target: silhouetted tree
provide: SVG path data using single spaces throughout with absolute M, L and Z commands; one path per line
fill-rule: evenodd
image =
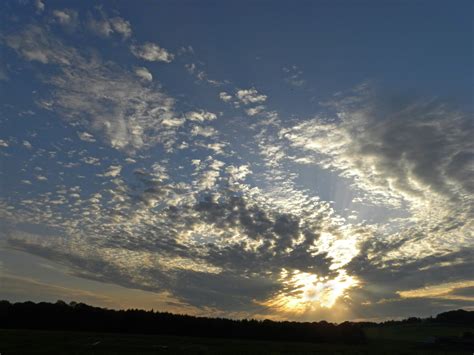
M 268 320 L 261 321 L 252 319 L 234 320 L 219 318 L 196 317 L 187 315 L 180 315 L 163 312 L 147 311 L 135 309 L 127 310 L 111 310 L 103 308 L 94 307 L 81 303 L 57 301 L 56 303 L 34 302 L 12 303 L 5 301 L 0 301 L 0 328 L 66 330 L 108 332 L 152 334 L 164 334 L 186 336 L 259 339 L 264 340 L 318 342 L 360 343 L 365 341 L 365 337 L 361 327 L 354 323 L 345 323 L 338 325 L 326 322 L 279 322 Z

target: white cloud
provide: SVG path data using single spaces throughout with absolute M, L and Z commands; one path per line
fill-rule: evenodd
M 39 13 L 43 12 L 45 8 L 45 4 L 41 1 L 43 0 L 35 0 L 35 6 L 38 13 Z
M 185 67 L 187 71 L 191 74 L 195 74 L 194 73 L 196 69 L 196 65 L 193 63 L 189 63 L 191 64 L 185 64 Z
M 153 79 L 153 77 L 152 75 L 147 68 L 143 67 L 139 67 L 135 68 L 135 74 L 140 78 L 145 81 L 150 81 L 150 83 Z
M 100 159 L 93 157 L 84 157 L 80 159 L 80 160 L 86 164 L 93 165 L 100 165 Z
M 265 106 L 261 105 L 255 107 L 246 109 L 245 112 L 250 116 L 254 116 L 259 114 L 265 110 Z
M 216 183 L 218 178 L 220 174 L 218 170 L 208 170 L 203 173 L 198 183 L 199 188 L 202 189 L 212 189 Z
M 229 94 L 225 92 L 221 92 L 219 93 L 219 97 L 222 101 L 226 102 L 230 102 L 228 101 L 232 100 L 232 96 Z
M 243 103 L 247 105 L 247 104 L 256 103 L 262 103 L 266 101 L 267 100 L 267 96 L 263 94 L 258 93 L 258 91 L 254 88 L 250 88 L 252 89 L 245 89 L 247 90 L 242 89 L 237 91 L 236 93 L 236 97 Z
M 221 142 L 211 143 L 197 142 L 196 145 L 197 146 L 211 150 L 215 153 L 218 154 L 225 155 L 225 148 L 227 145 L 227 143 Z
M 0 147 L 7 147 L 9 146 L 8 142 L 2 139 L 0 139 Z
M 383 193 L 388 197 L 402 197 L 414 203 L 424 201 L 434 195 L 447 197 L 451 201 L 462 201 L 474 187 L 467 177 L 469 173 L 468 155 L 472 154 L 472 144 L 468 138 L 469 130 L 458 130 L 467 122 L 466 118 L 455 112 L 450 112 L 441 106 L 431 103 L 416 103 L 381 116 L 378 115 L 377 108 L 372 106 L 344 109 L 339 113 L 340 123 L 325 122 L 317 118 L 298 125 L 292 129 L 280 132 L 295 146 L 320 155 L 316 158 L 323 167 L 341 171 L 344 176 L 356 178 L 357 184 L 365 190 Z
M 56 39 L 49 36 L 41 27 L 34 25 L 28 25 L 23 31 L 17 34 L 10 35 L 6 37 L 6 44 L 28 60 L 40 62 L 44 64 L 49 63 L 54 63 L 64 65 L 70 65 L 74 62 L 78 55 L 74 49 L 65 47 Z
M 94 137 L 94 136 L 87 132 L 77 132 L 79 138 L 83 141 L 90 142 L 92 143 L 96 141 Z
M 142 45 L 132 45 L 130 48 L 132 54 L 139 58 L 143 59 L 147 61 L 160 61 L 168 63 L 172 61 L 174 57 L 173 54 L 169 53 L 166 49 L 162 48 L 156 44 L 148 42 Z
M 184 65 L 189 74 L 190 74 L 196 77 L 199 82 L 205 82 L 213 86 L 220 86 L 226 83 L 228 83 L 228 81 L 220 81 L 212 79 L 209 78 L 207 73 L 202 69 L 198 69 L 198 66 L 194 63 L 189 63 Z M 201 68 L 203 66 L 203 62 L 198 62 L 198 64 Z M 183 54 L 183 51 L 179 50 L 178 55 Z
M 200 111 L 191 111 L 186 113 L 186 119 L 197 122 L 202 122 L 215 120 L 217 118 L 216 114 L 202 110 Z
M 162 124 L 163 126 L 167 127 L 176 128 L 180 127 L 185 123 L 185 119 L 181 118 L 174 117 L 171 117 L 163 119 Z
M 130 37 L 132 33 L 132 31 L 131 26 L 129 21 L 127 21 L 120 17 L 114 17 L 109 20 L 111 24 L 114 31 L 122 35 L 125 39 Z
M 217 133 L 217 131 L 212 127 L 206 126 L 208 127 L 198 126 L 197 125 L 192 127 L 191 134 L 194 136 L 198 136 L 198 135 L 206 137 L 210 137 L 216 135 Z
M 32 145 L 29 141 L 25 140 L 24 140 L 22 144 L 24 144 L 22 145 L 28 149 L 32 149 Z
M 177 115 L 173 112 L 174 100 L 161 92 L 158 85 L 146 85 L 133 73 L 129 73 L 111 62 L 103 63 L 98 56 L 90 60 L 81 56 L 75 49 L 65 46 L 51 34 L 36 26 L 29 26 L 25 31 L 7 37 L 7 44 L 28 60 L 37 60 L 43 63 L 55 63 L 60 65 L 59 74 L 49 79 L 48 83 L 55 87 L 49 99 L 37 100 L 43 108 L 56 111 L 62 118 L 75 125 L 79 124 L 95 135 L 101 135 L 106 142 L 114 148 L 131 152 L 160 143 L 169 151 L 172 147 L 176 138 L 177 125 L 167 125 Z
M 474 148 L 471 137 L 474 133 L 467 114 L 449 109 L 438 102 L 415 102 L 387 107 L 370 97 L 363 97 L 359 93 L 354 96 L 343 97 L 332 102 L 338 113 L 337 119 L 330 120 L 318 117 L 280 131 L 280 136 L 288 140 L 296 150 L 294 160 L 301 158 L 323 168 L 331 170 L 347 180 L 358 195 L 352 202 L 368 206 L 383 206 L 405 216 L 387 220 L 385 224 L 379 226 L 379 233 L 384 235 L 385 243 L 398 245 L 392 251 L 385 250 L 382 259 L 401 263 L 427 257 L 437 252 L 453 252 L 472 247 L 473 212 L 474 168 L 473 164 Z
M 78 15 L 77 11 L 70 9 L 65 9 L 63 10 L 55 10 L 53 11 L 53 15 L 55 19 L 59 24 L 67 26 L 75 25 L 77 23 L 78 19 Z
M 94 33 L 102 37 L 108 37 L 114 33 L 121 35 L 123 39 L 128 39 L 132 33 L 132 29 L 130 23 L 122 18 L 118 17 L 108 18 L 106 15 L 102 13 L 102 18 L 98 19 L 90 18 L 88 24 L 89 29 Z
M 198 170 L 205 169 L 200 174 L 198 179 L 195 183 L 199 190 L 212 189 L 216 184 L 219 178 L 221 169 L 225 164 L 224 162 L 217 160 L 208 157 L 205 163 L 201 165 L 200 162 L 195 165 Z
M 245 179 L 245 177 L 251 173 L 251 169 L 250 169 L 249 165 L 245 165 L 237 166 L 231 165 L 226 168 L 226 172 L 229 174 L 230 182 L 233 183 L 237 183 Z
M 109 166 L 108 170 L 99 176 L 106 177 L 115 177 L 119 176 L 122 169 L 123 168 L 119 165 L 113 165 Z

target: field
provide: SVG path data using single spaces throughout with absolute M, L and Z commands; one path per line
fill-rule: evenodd
M 474 349 L 456 349 L 452 346 L 423 344 L 423 340 L 426 340 L 433 336 L 457 336 L 473 328 L 450 327 L 434 325 L 396 325 L 364 329 L 370 341 L 364 345 L 293 343 L 224 339 L 199 338 L 167 336 L 100 333 L 23 330 L 0 330 L 0 355 L 19 354 L 341 354 L 398 354 L 473 354 Z

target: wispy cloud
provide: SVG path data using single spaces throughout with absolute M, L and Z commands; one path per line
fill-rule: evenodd
M 108 37 L 115 33 L 119 35 L 124 39 L 130 38 L 132 34 L 132 30 L 130 22 L 120 17 L 108 17 L 104 12 L 100 12 L 100 18 L 96 18 L 91 15 L 87 24 L 89 29 L 89 30 L 98 35 L 104 37 Z
M 131 45 L 130 49 L 133 55 L 144 60 L 149 61 L 159 61 L 169 63 L 174 59 L 174 55 L 170 53 L 165 49 L 154 43 L 148 42 L 141 45 Z
M 64 26 L 76 26 L 78 22 L 78 12 L 74 10 L 70 9 L 65 9 L 61 10 L 53 10 L 53 16 L 55 20 L 56 21 L 60 24 Z

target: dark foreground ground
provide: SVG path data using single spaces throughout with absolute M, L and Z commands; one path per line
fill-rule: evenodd
M 229 339 L 219 339 L 150 335 L 140 335 L 99 333 L 26 330 L 0 330 L 0 355 L 19 354 L 197 354 L 353 354 L 468 354 L 474 354 L 474 349 L 468 344 L 449 344 L 449 336 L 458 336 L 467 331 L 473 331 L 472 328 L 430 324 L 432 325 L 397 325 L 382 327 L 368 328 L 364 330 L 368 338 L 368 343 L 363 345 L 350 345 L 272 342 Z M 432 343 L 436 337 L 448 337 L 446 342 Z

